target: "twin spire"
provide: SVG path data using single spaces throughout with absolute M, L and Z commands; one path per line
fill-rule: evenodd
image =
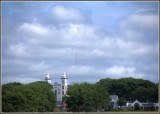
M 49 73 L 47 73 L 46 76 L 47 77 L 43 80 L 47 80 L 45 81 L 50 80 L 51 80 L 50 75 L 49 77 Z M 64 72 L 62 76 L 62 78 L 67 78 L 65 72 Z

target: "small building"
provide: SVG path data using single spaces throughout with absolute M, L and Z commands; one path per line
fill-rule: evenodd
M 139 106 L 141 108 L 144 110 L 150 110 L 151 107 L 153 111 L 154 108 L 155 111 L 159 111 L 158 110 L 159 103 L 144 103 L 140 102 L 137 100 L 135 100 L 135 101 L 131 103 L 129 102 L 126 103 L 126 108 L 131 109 L 133 109 L 134 111 L 136 102 Z
M 136 99 L 133 103 L 127 102 L 126 104 L 126 108 L 132 109 L 131 108 L 134 110 L 134 107 L 137 102 L 141 108 L 142 107 L 143 107 L 142 103 L 137 100 Z
M 111 98 L 110 103 L 110 107 L 111 109 L 115 109 L 118 108 L 118 102 L 119 98 L 118 100 L 118 95 L 110 95 L 110 100 Z

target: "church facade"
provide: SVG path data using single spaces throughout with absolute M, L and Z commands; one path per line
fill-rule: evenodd
M 65 73 L 66 72 L 64 72 L 61 78 L 61 84 L 58 84 L 58 82 L 54 82 L 53 87 L 53 91 L 56 93 L 57 97 L 57 108 L 61 108 L 59 109 L 63 108 L 64 110 L 65 106 L 65 103 L 63 102 L 62 101 L 63 96 L 66 94 L 68 86 L 68 82 L 67 77 Z M 49 75 L 49 73 L 47 73 L 46 78 L 44 80 L 51 84 L 51 79 Z

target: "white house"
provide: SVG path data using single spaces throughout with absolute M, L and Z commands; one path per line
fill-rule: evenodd
M 110 103 L 110 105 L 112 109 L 118 108 L 118 102 L 119 98 L 118 100 L 118 95 L 110 95 L 110 100 L 111 98 Z
M 126 103 L 126 108 L 133 109 L 134 111 L 134 107 L 137 102 L 141 108 L 142 107 L 144 109 L 148 107 L 154 107 L 156 112 L 156 110 L 158 110 L 159 103 L 144 103 L 140 102 L 137 100 L 135 100 L 135 101 L 131 103 L 129 102 Z
M 141 108 L 142 107 L 143 107 L 142 103 L 137 100 L 136 99 L 133 103 L 129 103 L 129 102 L 126 103 L 126 107 L 131 108 L 133 108 L 134 111 L 134 106 L 137 102 Z
M 54 82 L 53 87 L 53 91 L 56 93 L 57 97 L 57 106 L 58 108 L 62 108 L 63 107 L 62 98 L 66 93 L 67 92 L 68 84 L 67 76 L 66 76 L 65 72 L 64 72 L 61 78 L 61 84 L 58 84 L 58 82 Z M 51 79 L 49 75 L 49 73 L 47 73 L 46 78 L 44 80 L 51 84 Z

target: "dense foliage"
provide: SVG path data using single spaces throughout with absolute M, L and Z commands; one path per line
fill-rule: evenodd
M 120 106 L 126 105 L 126 101 L 122 96 L 120 99 L 119 97 L 118 104 Z
M 147 80 L 139 79 L 137 79 L 129 77 L 130 78 L 113 79 L 108 79 L 110 78 L 104 79 L 102 79 L 97 83 L 105 87 L 107 91 L 111 94 L 117 94 L 120 99 L 121 97 L 127 100 L 128 101 L 133 101 L 137 99 L 138 100 L 141 102 L 158 102 L 158 84 L 156 84 Z
M 84 82 L 86 83 L 79 83 L 81 84 L 76 83 L 72 85 L 69 86 L 67 92 L 67 96 L 64 96 L 63 99 L 66 103 L 69 110 L 72 111 L 77 111 L 77 112 L 81 111 L 94 112 L 98 110 L 102 110 L 102 108 L 107 108 L 109 105 L 110 97 L 109 99 L 109 94 L 105 89 L 104 87 L 98 84 L 92 84 L 88 83 Z
M 135 112 L 136 111 L 140 110 L 140 107 L 138 103 L 135 103 L 134 108 Z
M 56 96 L 54 92 L 52 90 L 52 86 L 46 82 L 38 81 L 40 82 L 36 82 L 28 84 L 23 84 L 15 82 L 13 83 L 9 83 L 2 86 L 2 111 L 5 112 L 49 112 L 53 111 L 56 106 Z

